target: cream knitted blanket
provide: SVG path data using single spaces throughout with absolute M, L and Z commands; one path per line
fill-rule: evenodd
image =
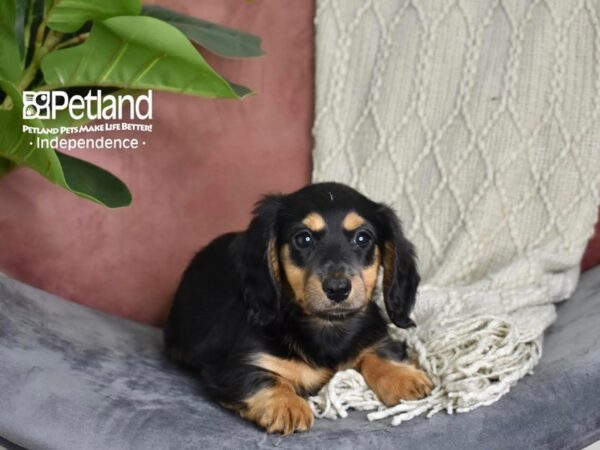
M 543 331 L 555 319 L 555 303 L 568 297 L 577 285 L 579 262 L 595 221 L 600 189 L 600 1 L 572 0 L 435 1 L 413 0 L 317 0 L 317 51 L 314 179 L 347 182 L 372 198 L 395 206 L 417 250 L 423 279 L 413 316 L 419 327 L 408 331 L 392 330 L 395 335 L 406 338 L 410 348 L 437 386 L 429 398 L 385 409 L 353 370 L 339 373 L 310 403 L 320 417 L 344 417 L 348 408 L 377 410 L 368 414 L 370 420 L 393 416 L 394 425 L 420 414 L 463 412 L 495 402 L 535 366 L 540 357 Z

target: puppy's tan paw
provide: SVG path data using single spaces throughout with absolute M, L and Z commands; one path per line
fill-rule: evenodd
M 361 372 L 369 386 L 386 406 L 390 406 L 398 404 L 402 400 L 414 400 L 422 398 L 430 394 L 433 387 L 432 382 L 425 373 L 414 365 L 409 363 L 402 363 L 384 358 L 372 352 L 368 352 L 362 358 L 359 366 Z
M 314 420 L 313 414 L 309 406 L 305 400 L 296 394 L 291 387 L 284 384 L 261 390 L 245 401 L 247 407 L 240 411 L 241 415 L 245 418 L 254 422 L 270 433 L 278 433 L 286 435 L 290 434 L 296 431 L 305 431 L 312 427 Z
M 392 406 L 397 404 L 402 400 L 415 400 L 423 398 L 431 393 L 433 385 L 425 372 L 409 364 L 396 364 L 390 365 L 387 372 L 380 375 L 374 383 L 373 389 L 380 400 L 387 406 Z

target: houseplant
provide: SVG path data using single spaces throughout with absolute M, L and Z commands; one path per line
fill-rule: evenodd
M 23 119 L 23 91 L 42 91 L 63 90 L 68 93 L 93 87 L 116 95 L 141 93 L 149 89 L 176 92 L 208 98 L 241 98 L 251 93 L 249 89 L 226 80 L 211 68 L 190 41 L 217 55 L 225 57 L 252 57 L 261 55 L 260 39 L 255 36 L 198 19 L 157 6 L 142 6 L 140 0 L 3 0 L 0 4 L 0 178 L 18 165 L 28 166 L 50 181 L 63 187 L 79 196 L 109 207 L 127 206 L 131 201 L 131 194 L 123 182 L 102 168 L 51 148 L 37 148 L 22 130 L 24 125 L 48 130 L 63 125 L 80 125 L 88 119 L 74 120 L 64 111 L 52 119 Z

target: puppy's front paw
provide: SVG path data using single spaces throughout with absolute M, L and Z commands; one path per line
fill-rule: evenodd
M 402 363 L 382 357 L 375 353 L 371 352 L 367 352 L 362 358 L 359 365 L 360 370 L 366 381 L 369 386 L 386 406 L 390 406 L 398 404 L 402 400 L 414 400 L 422 398 L 430 394 L 433 387 L 432 382 L 425 373 L 412 364 L 406 363 Z
M 424 397 L 430 394 L 433 387 L 432 383 L 425 372 L 409 364 L 397 364 L 390 364 L 389 369 L 375 380 L 372 387 L 379 399 L 387 406 L 392 406 L 397 404 L 402 400 L 416 400 Z
M 245 401 L 247 407 L 239 411 L 243 417 L 256 423 L 270 433 L 290 434 L 296 431 L 305 431 L 312 427 L 314 420 L 313 414 L 309 406 L 306 401 L 295 393 L 291 386 L 283 385 L 275 385 L 277 386 L 263 389 Z

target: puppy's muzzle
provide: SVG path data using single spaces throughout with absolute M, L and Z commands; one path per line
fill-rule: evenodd
M 347 299 L 351 291 L 352 287 L 351 280 L 345 277 L 340 277 L 328 276 L 323 280 L 322 284 L 322 288 L 326 295 L 331 300 L 335 303 L 339 303 Z

